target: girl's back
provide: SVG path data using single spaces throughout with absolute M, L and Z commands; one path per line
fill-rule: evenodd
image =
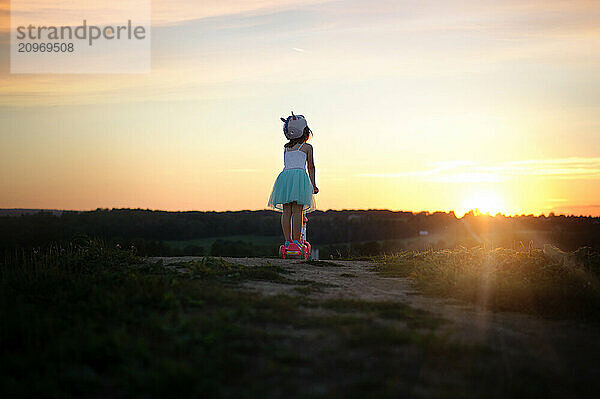
M 284 148 L 284 170 L 295 169 L 305 169 L 307 158 L 307 153 L 301 150 L 303 146 L 306 143 L 302 143 L 295 149 Z

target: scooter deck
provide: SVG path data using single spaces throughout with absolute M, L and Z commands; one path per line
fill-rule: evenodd
M 297 245 L 293 243 L 289 244 L 287 250 L 284 245 L 281 245 L 279 249 L 279 257 L 284 259 L 290 257 L 290 258 L 295 257 L 302 259 L 307 259 L 310 255 L 309 250 L 310 252 L 310 244 L 306 241 L 301 248 Z

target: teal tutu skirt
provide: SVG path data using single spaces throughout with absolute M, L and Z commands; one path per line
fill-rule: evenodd
M 289 169 L 283 171 L 278 175 L 268 202 L 268 207 L 279 211 L 283 210 L 283 204 L 294 202 L 303 205 L 303 211 L 308 212 L 315 210 L 316 206 L 313 193 L 314 189 L 307 173 L 304 169 Z

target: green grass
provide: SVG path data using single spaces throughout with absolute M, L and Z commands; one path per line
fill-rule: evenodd
M 582 385 L 579 374 L 564 376 L 525 354 L 506 353 L 476 345 L 457 344 L 437 331 L 444 322 L 428 313 L 399 303 L 315 298 L 307 295 L 325 286 L 315 281 L 290 282 L 284 269 L 268 265 L 245 267 L 210 257 L 169 268 L 140 259 L 132 251 L 121 251 L 93 241 L 41 254 L 21 254 L 5 257 L 0 267 L 0 397 L 83 397 L 259 397 L 450 397 L 463 396 L 487 398 L 516 397 L 558 397 L 579 394 L 595 386 L 594 379 Z M 283 295 L 265 296 L 240 288 L 240 282 L 256 280 L 295 285 L 308 290 L 305 295 Z
M 247 267 L 234 263 L 226 261 L 222 258 L 204 257 L 199 260 L 175 264 L 176 267 L 182 267 L 191 273 L 192 278 L 205 279 L 217 279 L 230 282 L 248 280 L 260 280 L 284 283 L 291 283 L 295 282 L 283 276 L 283 274 L 290 273 L 281 267 L 268 264 L 261 266 Z
M 405 252 L 392 256 L 380 257 L 376 263 L 375 269 L 381 276 L 396 277 L 408 277 L 414 280 L 420 290 L 427 294 L 461 299 L 494 311 L 514 311 L 551 316 L 570 317 L 588 317 L 597 318 L 600 313 L 600 285 L 598 264 L 600 257 L 592 251 L 586 252 L 586 256 L 580 257 L 576 254 L 565 255 L 571 260 L 566 262 L 544 255 L 543 251 L 534 249 L 517 251 L 511 249 L 459 248 L 461 249 L 418 252 Z

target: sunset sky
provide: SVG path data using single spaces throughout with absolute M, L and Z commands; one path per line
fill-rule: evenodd
M 148 74 L 97 74 L 57 75 L 9 74 L 9 1 L 0 0 L 0 56 L 0 208 L 84 209 L 130 207 L 172 210 L 224 210 L 263 209 L 282 162 L 283 135 L 279 118 L 293 112 L 305 115 L 314 133 L 319 210 L 381 208 L 418 211 L 454 210 L 460 215 L 473 207 L 491 213 L 566 213 L 600 215 L 600 1 L 451 0 L 317 1 L 297 0 L 177 0 L 152 2 L 152 72 Z M 44 3 L 45 13 L 60 15 L 69 2 L 35 0 L 35 8 Z

